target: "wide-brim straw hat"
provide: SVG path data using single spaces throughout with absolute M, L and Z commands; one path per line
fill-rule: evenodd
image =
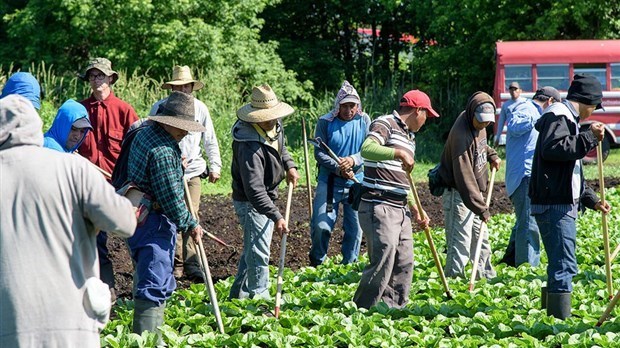
M 81 79 L 88 82 L 89 78 L 88 74 L 91 69 L 97 69 L 107 76 L 112 76 L 112 80 L 110 85 L 113 85 L 118 79 L 118 73 L 111 68 L 111 63 L 108 59 L 104 58 L 95 58 L 90 61 L 83 74 L 79 75 Z
M 160 123 L 191 132 L 206 132 L 206 128 L 195 120 L 194 96 L 178 91 L 173 91 L 164 103 L 160 105 L 155 115 L 149 116 L 148 119 Z
M 269 85 L 265 84 L 257 87 L 253 87 L 251 98 L 251 103 L 245 105 L 236 111 L 236 113 L 238 118 L 243 121 L 251 123 L 256 123 L 269 121 L 287 116 L 294 113 L 294 109 L 289 105 L 278 100 L 274 92 Z
M 173 85 L 183 85 L 193 83 L 193 91 L 196 91 L 204 87 L 204 83 L 198 80 L 193 79 L 192 75 L 191 70 L 188 66 L 177 66 L 179 65 L 173 67 L 172 80 L 164 83 L 161 87 L 163 89 L 171 89 Z

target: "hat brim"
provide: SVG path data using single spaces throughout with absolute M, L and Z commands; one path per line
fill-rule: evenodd
M 294 109 L 289 105 L 283 102 L 279 102 L 278 104 L 273 107 L 269 108 L 256 108 L 252 107 L 251 103 L 245 105 L 239 109 L 238 109 L 236 113 L 238 118 L 243 121 L 251 123 L 256 123 L 270 121 L 276 119 L 282 118 L 290 115 L 294 113 Z
M 475 113 L 475 115 L 476 119 L 480 122 L 495 122 L 495 114 L 493 113 Z
M 174 116 L 149 116 L 148 119 L 156 122 L 164 124 L 190 132 L 206 132 L 207 129 L 202 125 L 196 121 L 184 120 Z
M 191 83 L 193 83 L 193 87 L 192 91 L 196 91 L 201 89 L 205 86 L 203 82 L 196 80 L 183 81 L 181 80 L 177 80 L 173 81 L 169 81 L 164 83 L 161 87 L 163 89 L 172 89 L 172 86 L 176 86 L 183 85 Z
M 430 117 L 440 117 L 440 116 L 435 110 L 430 107 L 428 108 L 427 109 L 430 114 Z
M 72 127 L 79 128 L 79 129 L 86 128 L 93 129 L 91 124 L 87 118 L 86 117 L 82 117 L 73 122 Z
M 340 101 L 339 102 L 340 105 L 347 103 L 354 103 L 358 105 L 360 104 L 360 101 L 358 97 L 354 95 L 351 95 L 347 96 Z

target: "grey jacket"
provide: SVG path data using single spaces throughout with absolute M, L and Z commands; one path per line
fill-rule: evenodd
M 99 271 L 96 244 L 96 233 L 100 229 L 126 237 L 132 236 L 137 222 L 130 202 L 117 194 L 100 173 L 84 158 L 41 147 L 43 140 L 41 121 L 29 100 L 13 94 L 0 100 L 0 192 L 0 337 L 0 347 L 36 346 L 41 347 L 100 347 L 99 332 L 105 319 L 92 308 L 88 300 L 96 288 L 87 287 L 87 282 L 98 281 Z
M 279 129 L 278 140 L 279 151 L 268 145 L 251 124 L 238 120 L 233 126 L 232 130 L 233 144 L 233 156 L 231 168 L 232 182 L 232 199 L 238 201 L 249 201 L 258 212 L 265 215 L 275 222 L 283 217 L 274 203 L 278 196 L 278 185 L 286 176 L 286 171 L 296 166 L 285 146 L 281 123 L 276 124 Z

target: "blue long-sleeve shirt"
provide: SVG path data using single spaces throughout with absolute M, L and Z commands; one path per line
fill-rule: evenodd
M 357 179 L 361 182 L 363 178 L 363 160 L 361 156 L 361 146 L 365 139 L 370 123 L 370 117 L 366 114 L 356 114 L 354 118 L 349 121 L 344 121 L 330 113 L 321 117 L 317 123 L 315 131 L 315 137 L 319 137 L 340 157 L 352 157 L 355 163 L 353 170 Z M 319 166 L 318 181 L 327 182 L 329 174 L 337 175 L 334 181 L 334 186 L 345 187 L 350 187 L 352 182 L 338 175 L 339 171 L 339 166 L 337 162 L 330 157 L 328 153 L 319 148 L 315 147 L 314 152 L 315 158 Z
M 542 111 L 540 107 L 531 100 L 515 104 L 511 112 L 507 113 L 507 117 L 506 121 L 507 127 L 506 150 L 506 172 L 505 179 L 507 192 L 509 196 L 517 189 L 523 178 L 531 176 L 532 161 L 538 136 L 538 132 L 534 127 L 535 123 L 540 117 Z

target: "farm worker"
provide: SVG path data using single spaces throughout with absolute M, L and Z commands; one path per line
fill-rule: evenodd
M 139 119 L 132 106 L 118 98 L 114 94 L 111 87 L 118 79 L 118 73 L 111 68 L 111 62 L 105 58 L 95 58 L 90 61 L 83 74 L 78 76 L 83 80 L 89 82 L 92 92 L 90 97 L 80 102 L 87 110 L 93 131 L 89 132 L 79 148 L 79 153 L 97 166 L 109 173 L 113 173 L 114 165 L 120 152 L 121 142 L 130 125 Z M 113 299 L 115 299 L 114 284 L 115 286 L 113 267 L 108 255 L 107 240 L 107 232 L 101 231 L 97 237 L 97 243 L 101 273 L 101 279 L 112 288 Z
M 509 84 L 509 92 L 511 99 L 506 101 L 501 105 L 501 109 L 497 125 L 497 131 L 495 135 L 494 145 L 498 146 L 501 135 L 509 114 L 512 112 L 515 106 L 526 101 L 525 97 L 521 97 L 522 90 L 519 83 L 514 81 Z
M 193 206 L 195 211 L 199 211 L 201 191 L 201 177 L 208 178 L 209 182 L 214 183 L 219 180 L 222 167 L 218 142 L 208 108 L 202 101 L 194 97 L 195 117 L 196 121 L 205 127 L 207 131 L 200 133 L 189 133 L 179 144 L 184 159 L 186 163 L 184 178 L 188 181 Z M 175 276 L 180 277 L 184 272 L 187 278 L 203 281 L 203 276 L 199 264 L 194 244 L 190 242 L 188 233 L 183 236 L 179 233 L 177 239 L 182 242 L 177 243 L 175 262 Z M 191 95 L 193 91 L 197 91 L 204 87 L 204 83 L 193 79 L 189 66 L 182 66 L 174 65 L 172 73 L 172 80 L 163 84 L 161 89 L 169 89 L 173 91 L 180 91 Z M 150 114 L 154 115 L 167 98 L 165 98 L 155 103 L 151 109 Z M 209 166 L 202 156 L 201 141 L 209 160 Z
M 100 347 L 99 333 L 109 318 L 111 295 L 107 285 L 100 281 L 96 245 L 96 230 L 103 229 L 124 237 L 131 237 L 137 224 L 129 201 L 118 195 L 99 173 L 83 159 L 43 148 L 42 121 L 30 101 L 19 95 L 10 95 L 0 100 L 0 170 L 2 174 L 0 202 L 1 209 L 0 232 L 0 347 Z
M 16 72 L 7 81 L 3 88 L 0 99 L 12 94 L 18 94 L 24 97 L 30 101 L 36 110 L 39 110 L 41 106 L 41 91 L 39 83 L 31 73 L 25 72 Z
M 79 147 L 88 133 L 92 129 L 86 109 L 83 105 L 70 98 L 60 107 L 50 129 L 44 135 L 44 147 L 53 149 L 61 152 L 72 153 Z
M 482 222 L 488 222 L 490 215 L 483 195 L 488 189 L 488 176 L 487 161 L 494 169 L 499 169 L 501 160 L 493 149 L 487 145 L 487 138 L 486 127 L 495 120 L 495 105 L 492 98 L 486 93 L 479 91 L 470 96 L 465 109 L 457 118 L 450 131 L 441 156 L 439 174 L 447 187 L 442 196 L 447 249 L 447 257 L 444 271 L 447 277 L 455 277 L 463 275 L 465 265 L 474 258 L 475 250 L 479 238 L 483 238 L 482 247 L 479 262 L 473 267 L 478 267 L 477 275 L 487 278 L 494 278 L 496 273 L 491 264 L 491 251 L 487 235 L 482 236 Z
M 205 132 L 205 127 L 195 121 L 194 99 L 191 95 L 175 90 L 158 110 L 157 114 L 147 118 L 155 123 L 146 127 L 136 134 L 130 149 L 128 163 L 128 180 L 146 195 L 150 207 L 148 216 L 140 223 L 133 237 L 128 239 L 131 256 L 135 264 L 134 279 L 134 308 L 133 332 L 138 333 L 145 331 L 158 332 L 157 327 L 163 324 L 165 303 L 177 286 L 173 273 L 173 264 L 177 231 L 190 234 L 196 243 L 202 236 L 202 228 L 192 216 L 184 201 L 183 169 L 181 162 L 181 151 L 178 144 L 189 132 Z
M 538 266 L 540 261 L 540 241 L 539 230 L 535 220 L 531 213 L 531 204 L 528 194 L 533 156 L 538 133 L 533 126 L 546 108 L 553 103 L 561 101 L 560 93 L 554 87 L 546 86 L 537 90 L 532 99 L 524 101 L 515 106 L 512 112 L 507 115 L 506 164 L 506 172 L 505 177 L 506 189 L 515 211 L 516 221 L 511 233 L 509 243 L 504 256 L 501 261 L 513 267 L 528 263 L 533 266 Z
M 603 139 L 605 133 L 603 123 L 595 122 L 588 129 L 580 132 L 579 121 L 588 119 L 595 109 L 602 109 L 602 86 L 598 79 L 592 75 L 578 74 L 573 77 L 566 99 L 547 108 L 535 126 L 539 134 L 535 149 L 529 193 L 532 212 L 537 222 L 548 259 L 547 274 L 547 287 L 541 293 L 546 296 L 547 314 L 562 319 L 569 317 L 571 312 L 572 277 L 577 274 L 577 261 L 575 252 L 576 238 L 576 226 L 575 222 L 580 206 L 608 213 L 610 209 L 609 203 L 603 204 L 593 190 L 586 185 L 583 176 L 581 159 Z
M 343 256 L 342 263 L 347 264 L 355 262 L 358 258 L 362 235 L 357 213 L 348 202 L 349 191 L 354 176 L 360 183 L 363 178 L 363 160 L 360 153 L 362 144 L 366 136 L 371 121 L 368 115 L 362 111 L 360 98 L 356 90 L 348 81 L 344 81 L 336 96 L 333 109 L 328 113 L 319 118 L 315 131 L 315 137 L 320 137 L 340 159 L 339 163 L 331 158 L 327 152 L 316 146 L 314 150 L 314 155 L 319 167 L 318 180 L 313 205 L 313 214 L 311 224 L 311 234 L 312 246 L 309 254 L 310 264 L 314 266 L 322 264 L 326 257 L 330 238 L 338 216 L 339 206 L 343 208 L 343 227 L 344 233 L 341 250 Z
M 439 117 L 438 113 L 432 108 L 430 99 L 423 91 L 411 90 L 404 94 L 400 101 L 399 110 L 379 117 L 370 124 L 369 132 L 362 146 L 362 155 L 364 159 L 364 175 L 363 182 L 364 192 L 359 207 L 359 220 L 367 242 L 369 262 L 364 268 L 360 282 L 353 298 L 358 307 L 369 308 L 382 301 L 390 307 L 401 308 L 407 304 L 413 273 L 413 246 L 411 216 L 412 212 L 419 226 L 425 229 L 430 222 L 426 213 L 417 210 L 409 184 L 409 177 L 414 165 L 415 144 L 414 135 L 425 124 L 427 117 Z
M 288 184 L 296 186 L 299 176 L 295 164 L 284 143 L 283 128 L 280 119 L 293 113 L 294 109 L 289 105 L 279 100 L 270 86 L 266 84 L 253 88 L 250 102 L 236 111 L 238 119 L 232 128 L 233 154 L 231 167 L 233 204 L 243 230 L 243 250 L 239 261 L 238 270 L 229 295 L 230 298 L 271 298 L 268 291 L 270 246 L 274 228 L 279 235 L 287 231 L 287 223 L 274 203 L 278 196 L 278 185 L 286 177 Z

